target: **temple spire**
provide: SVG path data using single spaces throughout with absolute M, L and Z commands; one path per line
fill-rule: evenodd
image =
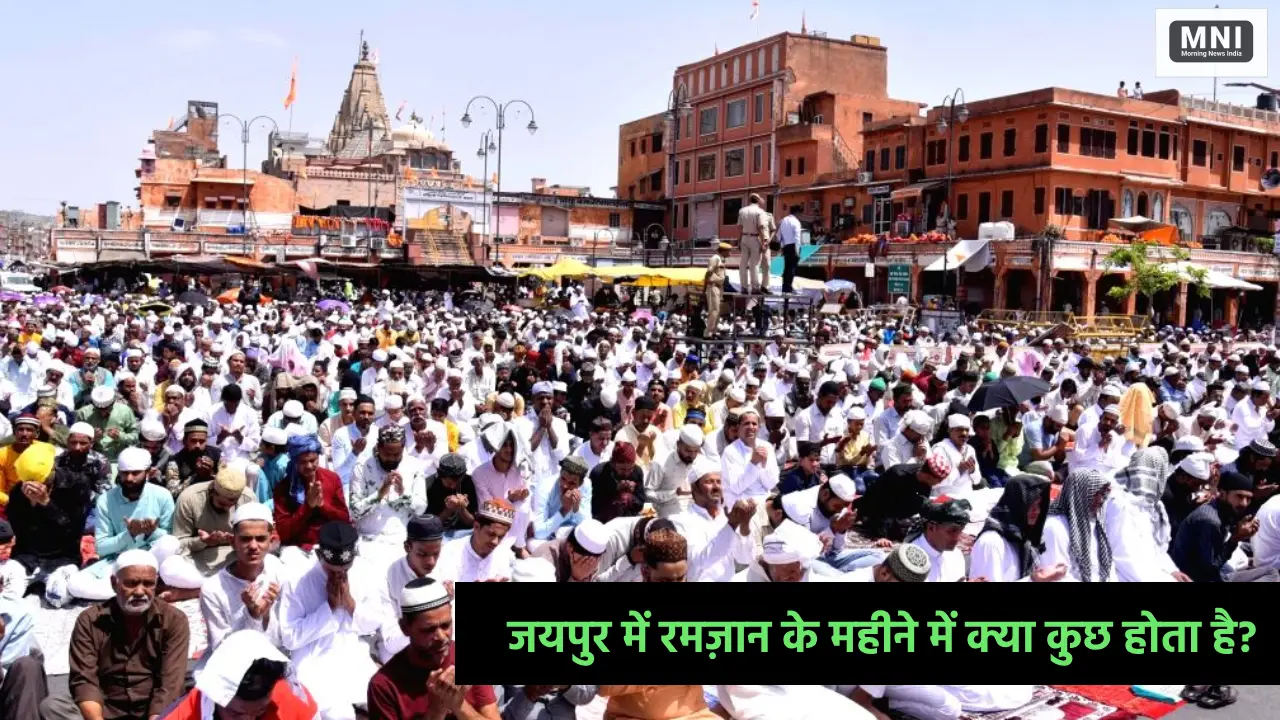
M 365 122 L 372 121 L 375 143 L 389 134 L 391 125 L 378 79 L 376 66 L 369 57 L 369 46 L 361 30 L 360 53 L 359 59 L 355 64 L 327 142 L 330 151 L 337 154 L 356 136 L 368 137 Z

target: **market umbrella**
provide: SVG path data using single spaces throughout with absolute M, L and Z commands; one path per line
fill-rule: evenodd
M 829 292 L 846 292 L 851 291 L 854 287 L 854 283 L 847 280 L 835 279 L 827 281 L 824 285 L 825 290 Z
M 218 295 L 216 298 L 219 303 L 224 304 L 230 304 L 238 301 L 240 293 L 240 288 L 231 288 Z
M 42 307 L 62 303 L 61 299 L 54 295 L 50 294 L 41 294 L 33 297 L 33 304 L 38 307 Z
M 138 310 L 147 311 L 152 311 L 160 314 L 164 314 L 172 311 L 172 307 L 164 302 L 156 301 L 152 301 L 140 306 Z
M 20 293 L 9 291 L 0 292 L 0 302 L 19 302 L 25 299 L 25 296 Z
M 1020 406 L 1023 402 L 1050 392 L 1053 386 L 1035 377 L 1016 376 L 985 385 L 979 388 L 969 403 L 969 411 L 974 412 L 982 412 L 991 409 Z
M 176 297 L 177 302 L 186 304 L 202 306 L 209 302 L 209 298 L 202 293 L 195 291 L 185 291 Z
M 317 308 L 322 311 L 327 312 L 335 310 L 340 310 L 345 313 L 350 313 L 351 309 L 349 304 L 343 301 L 335 299 L 323 299 L 316 304 Z

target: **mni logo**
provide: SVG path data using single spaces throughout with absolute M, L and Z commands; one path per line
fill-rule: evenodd
M 1171 22 L 1169 26 L 1169 58 L 1175 63 L 1249 63 L 1254 57 L 1254 28 L 1252 22 L 1239 20 L 1190 20 Z

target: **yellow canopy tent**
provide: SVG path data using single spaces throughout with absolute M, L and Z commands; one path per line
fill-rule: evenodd
M 582 262 L 567 258 L 561 258 L 551 266 L 543 268 L 532 268 L 524 270 L 519 273 L 520 277 L 532 276 L 544 280 L 556 280 L 566 277 L 574 278 L 583 277 L 594 274 L 594 269 Z
M 622 266 L 610 266 L 597 268 L 593 274 L 602 278 L 616 280 L 623 278 L 636 278 L 630 283 L 642 287 L 661 287 L 673 285 L 701 285 L 705 276 L 705 269 L 688 267 L 668 268 L 657 268 L 640 265 L 624 265 Z

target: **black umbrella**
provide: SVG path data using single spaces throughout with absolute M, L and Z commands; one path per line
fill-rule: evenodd
M 177 296 L 176 301 L 182 303 L 192 305 L 204 305 L 209 302 L 209 298 L 205 295 L 196 291 L 185 291 Z
M 997 408 L 1016 407 L 1033 398 L 1042 396 L 1052 390 L 1052 386 L 1047 382 L 1034 377 L 1016 376 L 990 384 L 986 384 L 979 388 L 969 404 L 969 411 L 980 412 Z

